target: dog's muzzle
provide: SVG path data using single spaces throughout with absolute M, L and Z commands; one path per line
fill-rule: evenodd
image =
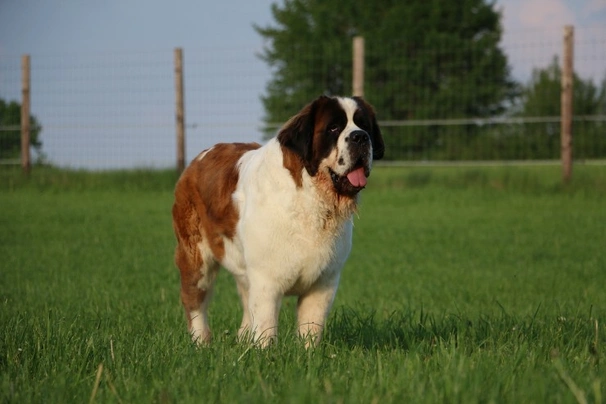
M 370 174 L 370 166 L 371 144 L 370 137 L 367 132 L 360 130 L 355 130 L 349 134 L 345 140 L 348 145 L 349 156 L 350 160 L 353 164 L 344 174 L 340 175 L 330 169 L 331 178 L 337 192 L 342 195 L 353 197 L 366 186 L 367 178 Z

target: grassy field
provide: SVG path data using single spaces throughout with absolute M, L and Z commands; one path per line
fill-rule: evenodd
M 0 169 L 0 398 L 7 403 L 115 402 L 120 403 L 205 403 L 209 402 L 344 403 L 460 402 L 549 403 L 601 402 L 604 393 L 606 345 L 606 166 L 576 166 L 572 185 L 559 185 L 559 167 L 375 168 L 355 223 L 354 249 L 345 269 L 324 342 L 315 350 L 306 351 L 294 336 L 294 299 L 283 302 L 279 343 L 264 351 L 235 342 L 241 313 L 233 280 L 223 271 L 219 277 L 210 315 L 215 338 L 212 347 L 199 349 L 191 345 L 180 304 L 178 273 L 172 261 L 174 244 L 170 215 L 175 174 L 168 172 L 132 172 L 88 173 L 36 168 L 28 180 L 12 169 Z

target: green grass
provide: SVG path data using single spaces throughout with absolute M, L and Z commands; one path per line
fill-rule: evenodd
M 170 215 L 174 172 L 125 172 L 89 173 L 36 168 L 27 180 L 14 169 L 0 169 L 0 377 L 1 402 L 151 402 L 155 403 L 220 402 L 330 403 L 335 402 L 467 402 L 601 402 L 604 395 L 606 343 L 606 166 L 577 166 L 572 184 L 561 186 L 558 167 L 403 168 L 378 167 L 371 176 L 355 225 L 354 248 L 344 272 L 324 342 L 315 350 L 306 351 L 294 336 L 295 300 L 285 300 L 280 321 L 280 340 L 268 350 L 257 350 L 235 341 L 241 313 L 233 280 L 223 271 L 219 277 L 210 316 L 215 338 L 212 347 L 199 349 L 190 344 L 180 303 L 178 273 L 172 261 L 174 243 Z

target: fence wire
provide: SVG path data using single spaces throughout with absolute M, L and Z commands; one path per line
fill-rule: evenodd
M 31 54 L 31 112 L 40 126 L 39 139 L 41 147 L 33 149 L 33 159 L 62 167 L 96 169 L 147 167 L 174 167 L 176 156 L 174 67 L 172 49 L 154 52 L 47 55 Z M 377 113 L 388 145 L 388 159 L 422 161 L 556 159 L 559 155 L 559 114 L 521 115 L 510 112 L 487 116 L 463 116 L 454 112 L 462 100 L 480 96 L 477 82 L 464 94 L 451 94 L 440 103 L 438 109 L 419 117 Z M 184 49 L 185 118 L 186 122 L 186 159 L 191 159 L 201 150 L 217 142 L 257 141 L 278 128 L 282 122 L 266 122 L 262 99 L 273 73 L 259 57 L 263 45 L 260 41 L 234 48 L 202 49 Z M 562 30 L 511 34 L 502 45 L 512 69 L 512 77 L 523 86 L 529 84 L 534 69 L 548 67 L 555 54 L 561 58 Z M 575 72 L 581 79 L 595 83 L 598 98 L 606 86 L 606 32 L 590 32 L 578 27 L 575 31 Z M 602 103 L 590 114 L 574 114 L 575 159 L 606 159 L 606 94 L 602 94 Z M 391 66 L 387 55 L 393 51 L 374 43 L 366 52 L 366 58 L 372 58 L 386 74 L 398 78 L 384 85 L 402 88 L 391 102 L 409 105 L 419 101 L 406 97 L 409 86 L 430 87 L 430 82 L 410 83 L 397 65 Z M 3 55 L 0 59 L 0 98 L 7 104 L 21 99 L 21 55 Z M 320 78 L 327 86 L 351 92 L 351 71 L 327 69 L 327 62 L 316 63 L 308 59 L 306 76 Z M 9 163 L 18 162 L 13 140 L 19 136 L 19 124 L 0 120 L 0 162 Z M 346 57 L 340 63 L 344 66 L 351 66 L 351 47 L 332 53 Z M 371 103 L 379 95 L 380 89 L 367 88 L 366 93 Z M 449 52 L 461 52 L 461 49 L 434 49 L 447 60 Z M 285 104 L 289 116 L 303 106 Z M 558 94 L 544 93 L 545 99 L 559 98 Z M 367 37 L 367 47 L 373 41 Z M 426 66 L 430 74 L 433 66 Z

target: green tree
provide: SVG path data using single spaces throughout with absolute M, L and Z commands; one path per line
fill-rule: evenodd
M 485 117 L 500 113 L 516 94 L 516 85 L 510 78 L 506 57 L 498 45 L 501 37 L 500 15 L 492 3 L 485 0 L 463 0 L 455 2 L 432 0 L 412 0 L 404 2 L 393 0 L 360 1 L 356 0 L 325 1 L 317 0 L 284 0 L 283 5 L 272 4 L 272 13 L 276 25 L 254 28 L 268 43 L 260 56 L 272 68 L 273 76 L 262 97 L 266 124 L 283 122 L 303 105 L 320 94 L 334 95 L 351 93 L 351 43 L 353 34 L 365 36 L 365 96 L 375 107 L 381 120 L 405 120 Z M 472 125 L 468 127 L 446 128 L 442 126 L 404 127 L 384 127 L 388 158 L 423 158 L 431 154 L 451 158 L 478 134 L 478 128 Z
M 20 156 L 21 142 L 21 134 L 19 129 L 21 121 L 21 105 L 15 101 L 7 102 L 0 98 L 0 159 L 17 158 Z M 35 116 L 30 115 L 30 144 L 40 156 L 42 145 L 39 136 L 42 128 Z
M 604 157 L 606 153 L 606 128 L 603 122 L 596 121 L 588 117 L 604 114 L 606 102 L 606 78 L 599 89 L 591 79 L 584 80 L 575 73 L 573 77 L 573 113 L 575 117 L 573 124 L 573 148 L 576 158 L 587 158 Z M 561 79 L 562 73 L 558 57 L 554 56 L 551 63 L 545 68 L 534 69 L 530 81 L 523 89 L 518 115 L 522 117 L 559 117 L 561 112 Z M 526 123 L 523 132 L 524 140 L 533 158 L 558 158 L 560 150 L 560 121 L 541 123 Z

